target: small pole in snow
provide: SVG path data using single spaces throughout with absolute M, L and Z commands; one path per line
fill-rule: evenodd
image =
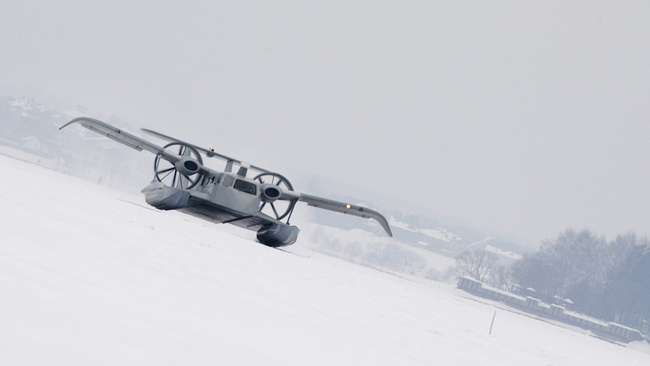
M 489 333 L 490 336 L 492 331 L 492 330 L 496 314 L 496 310 L 494 310 L 494 312 L 490 328 Z

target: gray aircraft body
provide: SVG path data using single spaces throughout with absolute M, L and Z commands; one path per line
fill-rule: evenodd
M 296 226 L 290 225 L 289 220 L 297 202 L 301 201 L 310 206 L 360 217 L 376 220 L 389 236 L 393 236 L 385 216 L 376 211 L 368 208 L 297 192 L 284 176 L 243 162 L 215 152 L 211 149 L 205 149 L 151 130 L 143 129 L 146 133 L 171 142 L 163 147 L 157 145 L 101 121 L 85 117 L 72 120 L 60 128 L 61 129 L 75 123 L 139 151 L 145 150 L 155 154 L 154 167 L 154 179 L 142 192 L 147 203 L 160 210 L 176 210 L 218 223 L 228 223 L 247 229 L 257 231 L 257 238 L 263 244 L 273 247 L 287 246 L 296 242 L 299 230 Z M 205 166 L 201 154 L 227 161 L 223 172 L 213 170 Z M 247 176 L 249 169 L 260 173 L 251 178 Z M 237 172 L 233 172 L 233 166 L 239 166 Z

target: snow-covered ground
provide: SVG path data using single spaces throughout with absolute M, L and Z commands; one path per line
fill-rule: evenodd
M 302 230 L 300 239 L 304 247 L 316 252 L 366 266 L 396 273 L 407 274 L 435 280 L 448 279 L 448 269 L 455 263 L 454 259 L 440 254 L 410 245 L 384 235 L 378 236 L 366 231 L 358 229 L 347 230 L 339 228 L 325 226 L 308 222 L 295 221 Z
M 309 234 L 284 251 L 268 248 L 254 242 L 254 233 L 229 226 L 219 226 L 175 212 L 159 212 L 147 206 L 142 196 L 130 195 L 0 155 L 0 365 L 115 364 L 195 365 L 200 364 L 258 365 L 649 365 L 648 344 L 638 343 L 625 347 L 499 308 L 491 335 L 487 335 L 495 307 L 460 293 L 451 286 L 419 279 L 411 280 L 309 251 Z

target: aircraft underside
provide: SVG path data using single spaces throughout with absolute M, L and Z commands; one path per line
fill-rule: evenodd
M 162 210 L 176 210 L 206 220 L 216 223 L 230 224 L 253 231 L 257 231 L 257 238 L 263 244 L 273 247 L 278 247 L 290 245 L 296 242 L 299 231 L 297 227 L 289 225 L 263 217 L 258 213 L 251 215 L 232 210 L 209 201 L 194 197 L 188 191 L 172 187 L 160 186 L 153 188 L 149 186 L 143 190 L 147 204 Z

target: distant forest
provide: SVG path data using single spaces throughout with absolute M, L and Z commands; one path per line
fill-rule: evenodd
M 455 276 L 470 276 L 494 286 L 513 292 L 523 293 L 537 298 L 549 304 L 568 304 L 570 309 L 590 316 L 636 328 L 647 334 L 650 321 L 650 243 L 646 237 L 639 237 L 632 233 L 618 236 L 612 241 L 608 241 L 588 230 L 577 232 L 569 228 L 555 239 L 544 242 L 537 252 L 526 255 L 508 268 L 496 266 L 497 260 L 494 254 L 481 250 L 461 253 L 456 259 L 456 264 L 451 270 Z

